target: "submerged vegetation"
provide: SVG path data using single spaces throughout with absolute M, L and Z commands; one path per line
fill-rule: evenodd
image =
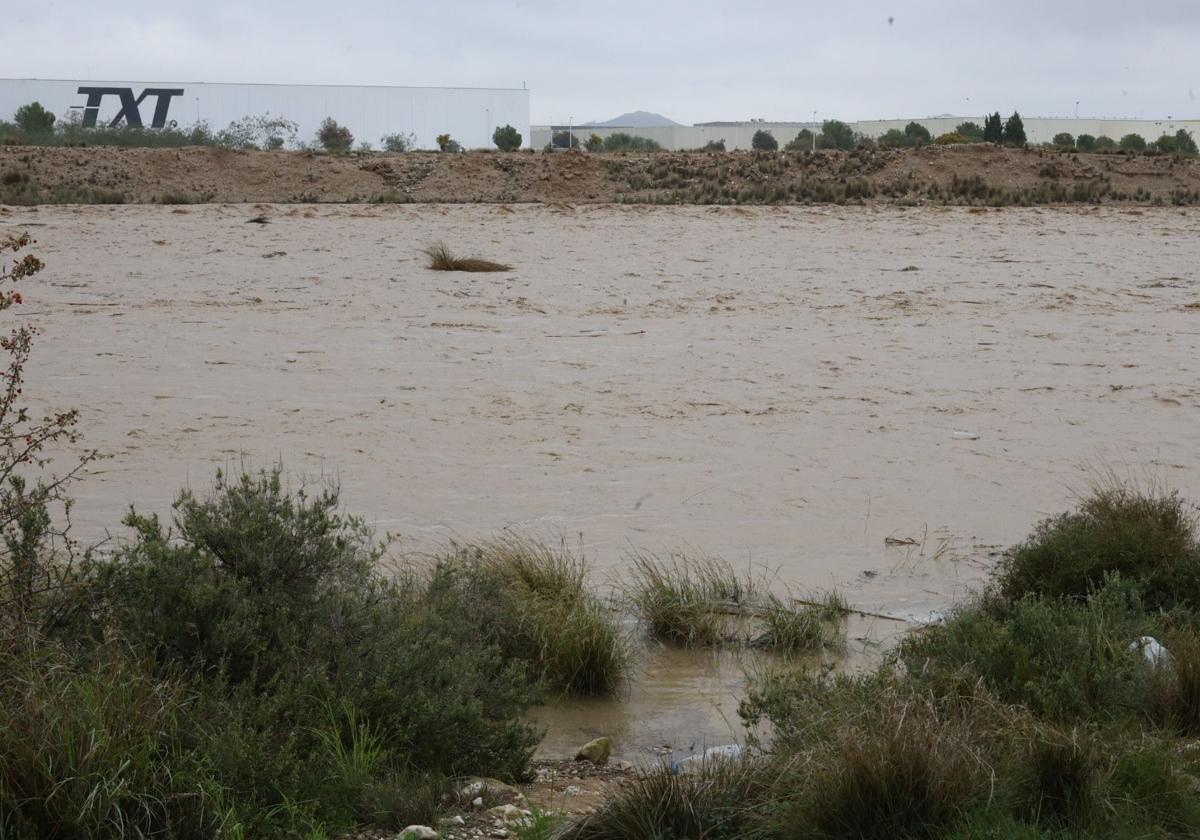
M 505 272 L 511 270 L 511 266 L 504 264 L 475 257 L 465 258 L 455 256 L 445 243 L 436 243 L 425 248 L 423 252 L 428 259 L 428 268 L 437 271 L 484 272 Z
M 1175 494 L 1109 481 L 1095 488 L 1072 512 L 1048 519 L 999 566 L 987 591 L 944 621 L 910 634 L 877 670 L 857 675 L 829 675 L 784 665 L 756 676 L 741 707 L 751 749 L 734 758 L 709 762 L 684 779 L 664 770 L 610 796 L 595 814 L 568 828 L 566 837 L 845 838 L 1055 838 L 1194 837 L 1200 834 L 1200 755 L 1191 740 L 1200 733 L 1200 555 L 1193 508 Z

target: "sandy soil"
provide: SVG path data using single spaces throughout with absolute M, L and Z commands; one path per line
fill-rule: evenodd
M 1200 497 L 1200 216 L 1195 211 L 737 208 L 390 206 L 268 207 L 269 225 L 246 224 L 253 207 L 16 208 L 0 214 L 0 230 L 31 230 L 50 268 L 26 292 L 21 315 L 42 325 L 30 391 L 37 400 L 81 407 L 88 443 L 110 455 L 76 486 L 76 534 L 91 540 L 114 528 L 129 505 L 164 512 L 181 485 L 204 489 L 216 467 L 283 462 L 294 477 L 341 479 L 347 505 L 415 551 L 514 528 L 583 545 L 603 578 L 631 548 L 705 550 L 803 587 L 841 586 L 856 605 L 906 617 L 925 618 L 979 579 L 1000 548 L 1022 537 L 1039 517 L 1058 511 L 1100 470 L 1147 476 Z M 723 665 L 689 683 L 652 658 L 639 697 L 726 696 L 735 677 Z M 426 271 L 418 249 L 434 240 L 515 266 L 498 276 Z M 701 725 L 677 720 L 652 731 L 634 720 L 629 737 L 643 743 Z M 719 731 L 724 715 L 709 706 L 706 721 Z M 885 546 L 888 537 L 916 539 L 916 546 Z
M 157 149 L 0 147 L 0 204 L 34 184 L 47 194 L 59 187 L 114 190 L 133 203 L 256 202 L 570 202 L 769 203 L 856 202 L 864 193 L 875 201 L 1016 204 L 1076 201 L 1200 204 L 1200 160 L 1188 158 L 1056 153 L 1002 149 L 981 144 L 904 150 L 805 153 L 645 153 L 589 154 L 582 153 L 350 154 L 337 156 L 308 152 L 252 152 L 209 148 Z M 983 192 L 962 188 L 978 181 Z

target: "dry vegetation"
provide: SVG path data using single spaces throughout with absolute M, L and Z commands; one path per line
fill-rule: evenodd
M 307 202 L 619 202 L 675 204 L 781 204 L 891 202 L 1004 206 L 1055 203 L 1132 203 L 1189 205 L 1200 202 L 1200 158 L 1165 154 L 1109 154 L 999 148 L 983 144 L 896 149 L 752 152 L 665 152 L 468 154 L 267 152 L 198 147 L 181 149 L 117 148 L 0 147 L 0 204 L 115 199 L 136 203 L 169 203 L 183 196 L 189 201 L 302 203 Z
M 425 248 L 423 252 L 429 261 L 427 266 L 430 270 L 441 271 L 476 272 L 506 272 L 511 270 L 512 266 L 475 257 L 464 258 L 455 256 L 445 243 L 436 243 Z

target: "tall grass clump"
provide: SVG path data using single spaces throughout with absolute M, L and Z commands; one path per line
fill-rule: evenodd
M 821 601 L 799 600 L 773 593 L 764 577 L 737 573 L 723 559 L 707 556 L 694 557 L 678 554 L 663 557 L 643 553 L 631 557 L 632 572 L 626 586 L 627 598 L 652 639 L 687 646 L 707 646 L 725 644 L 749 644 L 757 648 L 785 654 L 815 653 L 827 649 L 839 649 L 845 642 L 840 622 L 847 609 L 844 599 L 834 590 Z
M 423 252 L 428 259 L 428 268 L 437 271 L 486 272 L 504 272 L 512 270 L 512 266 L 475 257 L 465 258 L 455 256 L 448 246 L 443 243 L 436 243 L 425 248 Z
M 685 645 L 710 645 L 737 638 L 733 622 L 752 600 L 754 583 L 740 576 L 723 560 L 706 556 L 695 558 L 679 555 L 660 557 L 648 554 L 636 554 L 631 559 L 630 600 L 652 638 Z
M 997 585 L 1003 596 L 1012 600 L 1028 593 L 1082 600 L 1112 572 L 1143 584 L 1148 608 L 1169 608 L 1177 604 L 1200 607 L 1200 547 L 1197 543 L 1196 509 L 1177 493 L 1111 481 L 1096 487 L 1074 510 L 1040 522 L 1031 536 L 1011 551 L 997 573 Z
M 556 835 L 563 840 L 657 840 L 661 838 L 702 838 L 738 840 L 774 836 L 761 816 L 772 793 L 769 765 L 756 758 L 703 762 L 692 772 L 674 773 L 669 767 L 661 766 L 636 777 L 607 798 L 593 813 L 564 828 Z
M 588 589 L 586 558 L 571 550 L 564 544 L 555 547 L 524 537 L 510 535 L 500 540 L 462 549 L 442 562 L 443 568 L 454 568 L 463 575 L 463 603 L 474 611 L 476 623 L 491 636 L 507 658 L 525 663 L 531 676 L 539 680 L 544 690 L 579 695 L 609 694 L 624 684 L 631 659 L 629 640 L 620 628 L 614 607 Z
M 42 639 L 36 646 L 10 637 L 3 640 L 0 663 L 0 836 L 18 838 L 171 836 L 197 838 L 216 836 L 225 822 L 217 786 L 186 756 L 187 690 L 180 682 L 158 679 L 143 662 L 116 647 L 98 649 L 81 662 L 59 645 Z

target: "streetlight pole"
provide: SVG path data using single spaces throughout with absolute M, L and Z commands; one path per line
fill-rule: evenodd
M 1077 100 L 1075 103 L 1075 119 L 1078 120 L 1079 116 L 1079 107 L 1080 101 Z

